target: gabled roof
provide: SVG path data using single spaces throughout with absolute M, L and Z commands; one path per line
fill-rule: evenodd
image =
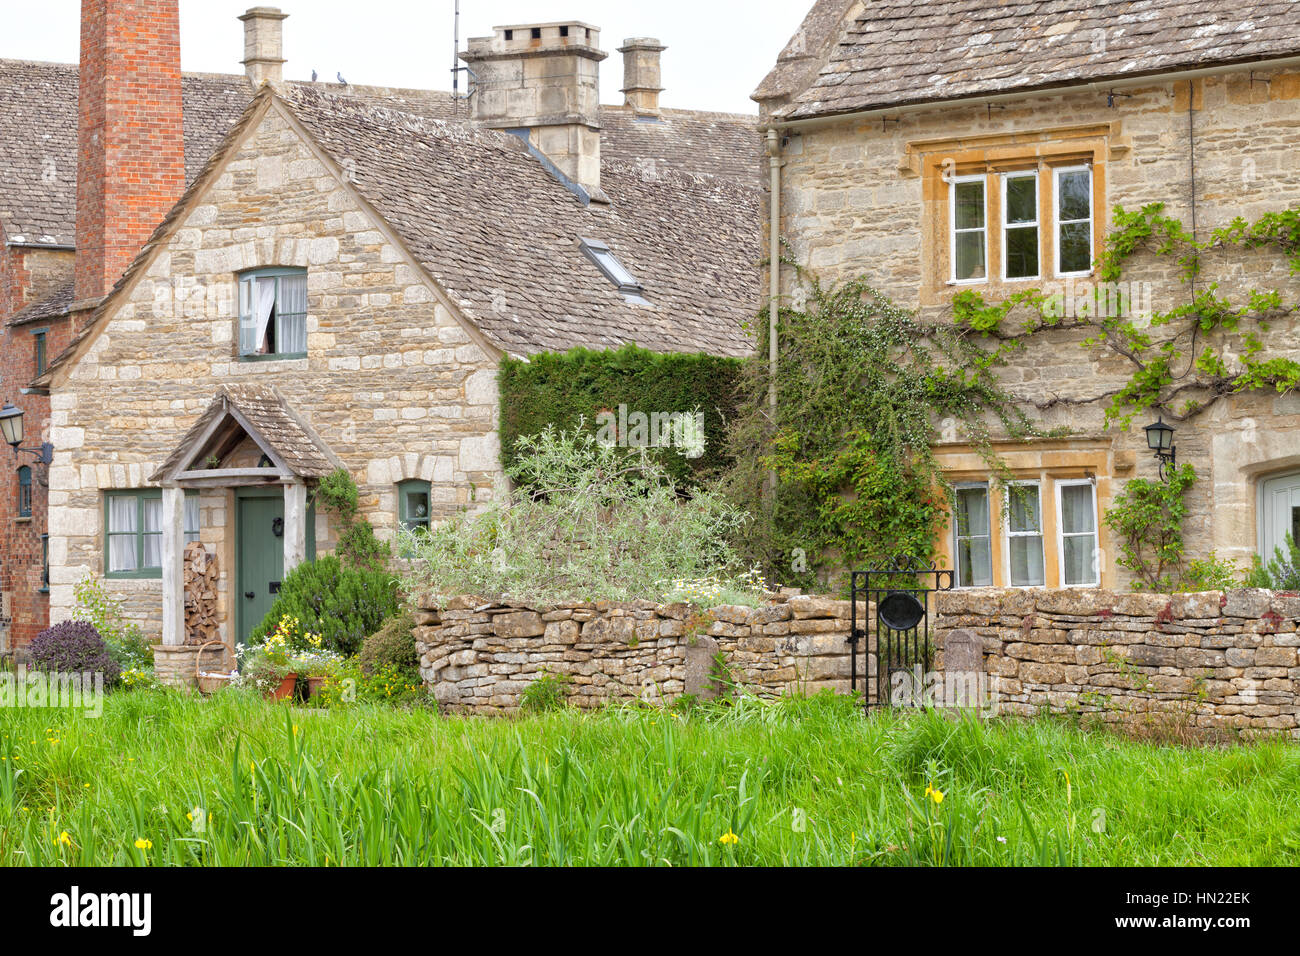
M 814 80 L 775 115 L 789 120 L 998 93 L 1034 90 L 1286 57 L 1300 53 L 1300 10 L 1293 0 L 1037 0 L 876 0 L 842 24 L 837 46 Z
M 0 228 L 9 242 L 22 245 L 72 246 L 75 241 L 75 208 L 79 77 L 77 65 L 0 59 Z M 658 123 L 641 122 L 627 107 L 604 107 L 602 145 L 607 158 L 618 163 L 654 160 L 654 166 L 696 174 L 728 177 L 758 183 L 761 172 L 762 146 L 756 131 L 756 117 L 667 109 Z M 241 75 L 186 73 L 182 80 L 187 181 L 192 182 L 254 95 L 247 79 Z M 364 104 L 450 122 L 468 122 L 467 106 L 443 91 L 289 82 L 285 88 L 327 90 Z
M 31 388 L 44 391 L 96 333 L 122 290 L 131 284 L 247 130 L 277 103 L 346 174 L 343 178 L 383 218 L 464 316 L 504 353 L 522 355 L 577 347 L 617 347 L 631 342 L 654 351 L 743 356 L 753 349 L 744 327 L 758 306 L 760 189 L 744 182 L 613 163 L 602 164 L 602 186 L 612 203 L 584 205 L 514 135 L 395 111 L 351 97 L 292 87 L 281 96 L 267 85 L 250 104 L 208 163 L 73 341 Z M 585 237 L 604 241 L 643 284 L 650 306 L 630 303 L 580 249 Z
M 755 311 L 759 294 L 759 189 L 746 183 L 612 161 L 602 165 L 602 187 L 611 205 L 583 205 L 548 172 L 517 136 L 426 119 L 311 90 L 295 89 L 285 94 L 288 106 L 318 144 L 348 171 L 355 186 L 405 241 L 413 254 L 474 324 L 505 352 L 520 355 L 575 347 L 615 347 L 632 342 L 654 351 L 699 351 L 725 355 L 744 355 L 752 348 L 741 326 Z M 644 287 L 650 306 L 630 304 L 580 249 L 584 237 L 604 241 Z
M 320 479 L 343 465 L 308 424 L 291 410 L 274 386 L 228 385 L 222 387 L 213 401 L 182 439 L 175 450 L 149 480 L 153 482 L 178 481 L 187 471 L 195 470 L 195 465 L 211 454 L 222 459 L 246 437 L 253 440 L 274 465 L 268 474 L 301 479 Z

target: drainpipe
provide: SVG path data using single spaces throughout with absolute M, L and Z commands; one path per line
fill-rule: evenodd
M 770 236 L 769 267 L 769 378 L 768 401 L 771 420 L 775 427 L 777 419 L 778 328 L 780 288 L 780 251 L 782 138 L 777 129 L 768 129 L 767 134 L 767 151 L 769 158 L 771 203 L 769 229 Z M 770 494 L 775 495 L 777 480 L 776 472 L 771 470 L 768 477 Z

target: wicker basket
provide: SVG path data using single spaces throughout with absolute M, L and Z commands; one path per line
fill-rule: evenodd
M 212 674 L 202 673 L 201 664 L 203 653 L 209 646 L 223 646 L 228 652 L 230 648 L 221 641 L 204 643 L 196 656 L 195 673 L 196 682 L 200 692 L 205 695 L 211 695 L 230 685 L 232 678 L 230 674 Z

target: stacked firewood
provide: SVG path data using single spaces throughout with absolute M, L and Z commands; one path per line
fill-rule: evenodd
M 184 556 L 184 592 L 186 643 L 190 645 L 201 645 L 219 639 L 217 587 L 218 583 L 217 558 L 208 552 L 200 542 L 192 542 L 186 545 Z

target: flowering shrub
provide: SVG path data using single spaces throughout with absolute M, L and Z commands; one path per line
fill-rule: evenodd
M 590 434 L 559 432 L 550 427 L 537 437 L 520 439 L 508 473 L 518 490 L 509 502 L 495 501 L 476 517 L 463 514 L 427 534 L 405 536 L 404 551 L 413 555 L 407 589 L 442 601 L 461 594 L 477 594 L 489 599 L 543 604 L 576 599 L 661 599 L 672 580 L 725 575 L 738 564 L 730 539 L 749 518 L 711 489 L 697 488 L 687 497 L 661 465 L 645 451 L 607 447 Z
M 328 675 L 322 687 L 311 699 L 310 705 L 325 708 L 335 708 L 360 703 L 381 703 L 399 705 L 431 704 L 432 699 L 425 690 L 415 668 L 402 668 L 392 664 L 378 664 L 370 675 L 363 670 L 358 659 L 354 658 L 342 663 Z
M 738 605 L 757 606 L 765 593 L 779 589 L 779 585 L 770 588 L 766 583 L 762 571 L 757 565 L 735 578 L 712 575 L 701 578 L 675 578 L 658 584 L 663 591 L 665 603 L 686 603 L 707 607 L 726 605 Z
M 88 623 L 80 621 L 66 621 L 44 630 L 31 642 L 30 651 L 34 665 L 40 670 L 61 673 L 101 673 L 106 687 L 119 681 L 120 668 L 97 630 Z
M 402 671 L 414 671 L 418 666 L 418 655 L 413 634 L 414 620 L 408 612 L 389 619 L 377 632 L 366 639 L 359 656 L 359 662 L 364 672 L 371 675 L 382 665 L 392 665 Z
M 109 652 L 122 670 L 146 670 L 152 666 L 152 651 L 144 632 L 136 622 L 126 617 L 122 607 L 122 602 L 107 592 L 101 580 L 93 576 L 87 576 L 73 588 L 76 603 L 72 611 L 73 619 L 91 624 L 108 647 Z

